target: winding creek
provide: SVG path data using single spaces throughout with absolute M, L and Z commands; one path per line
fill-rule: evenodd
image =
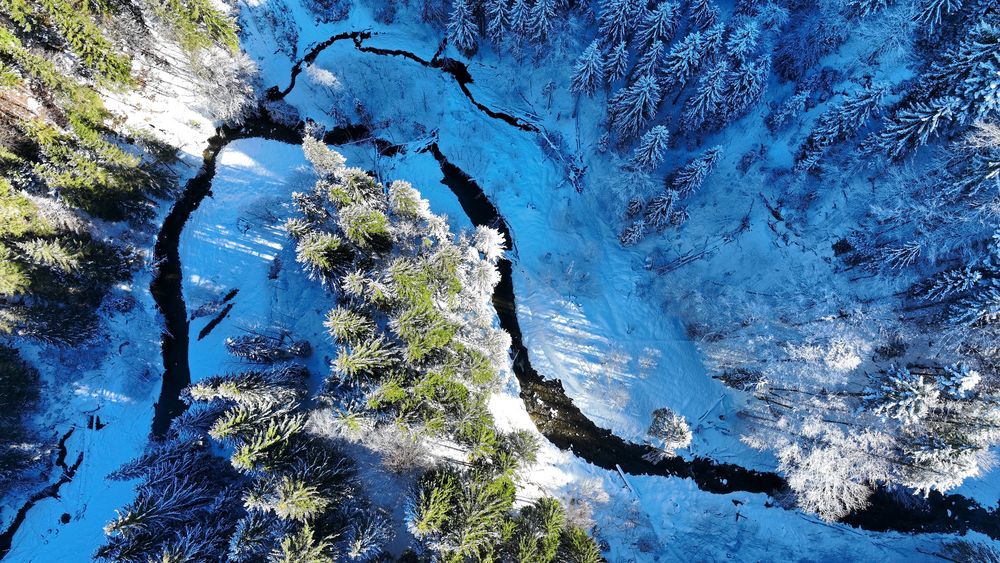
M 629 442 L 600 427 L 584 415 L 565 392 L 559 380 L 546 379 L 532 367 L 517 319 L 511 261 L 500 261 L 501 279 L 492 299 L 502 327 L 512 336 L 512 366 L 521 388 L 520 396 L 539 431 L 552 443 L 603 469 L 637 475 L 658 475 L 692 479 L 700 489 L 713 493 L 751 492 L 776 496 L 788 488 L 785 479 L 776 473 L 756 471 L 702 457 L 671 457 L 654 464 L 644 458 L 652 449 L 647 445 Z M 154 260 L 158 270 L 149 288 L 167 326 L 161 340 L 164 371 L 161 393 L 155 407 L 152 436 L 165 436 L 172 420 L 186 409 L 179 393 L 191 382 L 189 318 L 182 291 L 183 272 L 178 248 L 185 224 L 206 196 L 210 195 L 219 153 L 231 142 L 239 139 L 260 138 L 301 145 L 304 125 L 290 126 L 275 122 L 263 107 L 241 127 L 223 126 L 209 139 L 201 169 L 186 185 L 164 221 L 154 247 Z M 868 508 L 844 518 L 843 523 L 874 531 L 962 533 L 973 530 L 1000 540 L 1000 515 L 963 496 L 933 493 L 925 500 L 905 492 L 877 490 Z M 338 34 L 314 46 L 293 68 L 287 89 L 270 88 L 267 99 L 280 100 L 293 90 L 299 72 L 325 49 L 337 42 L 350 40 L 358 51 L 377 56 L 400 57 L 450 75 L 476 110 L 526 132 L 539 133 L 539 128 L 522 118 L 495 111 L 477 101 L 467 86 L 474 81 L 464 63 L 440 56 L 441 48 L 430 61 L 407 51 L 376 48 L 363 44 L 374 33 L 360 31 Z M 435 142 L 421 149 L 430 153 L 441 167 L 442 183 L 452 191 L 473 224 L 492 226 L 502 231 L 511 245 L 514 240 L 505 220 L 474 179 L 448 160 Z M 62 463 L 63 477 L 32 497 L 21 509 L 12 525 L 0 537 L 0 559 L 9 551 L 10 542 L 31 506 L 40 499 L 57 495 L 59 487 L 73 476 L 83 457 L 70 467 Z M 369 129 L 358 125 L 333 129 L 323 138 L 327 144 L 336 145 L 371 138 Z M 372 141 L 382 154 L 393 155 L 398 148 L 386 141 Z
M 788 488 L 784 478 L 773 472 L 761 472 L 703 457 L 689 459 L 671 457 L 654 464 L 646 459 L 651 446 L 627 442 L 587 418 L 566 394 L 560 381 L 545 378 L 531 366 L 529 351 L 525 348 L 516 313 L 511 261 L 503 260 L 500 265 L 501 279 L 492 299 L 502 326 L 512 337 L 511 357 L 524 404 L 540 432 L 556 446 L 606 470 L 630 474 L 670 476 L 692 479 L 703 491 L 722 494 L 736 492 L 764 493 L 774 497 Z M 187 185 L 159 236 L 155 252 L 160 268 L 151 290 L 166 319 L 168 332 L 163 335 L 164 373 L 163 393 L 157 405 L 153 433 L 162 436 L 173 417 L 184 410 L 178 394 L 191 381 L 188 363 L 188 325 L 181 288 L 181 266 L 177 250 L 184 223 L 210 190 L 217 154 L 232 140 L 259 137 L 301 144 L 303 124 L 293 128 L 274 122 L 263 108 L 241 128 L 223 128 L 209 141 L 204 167 Z M 877 490 L 868 508 L 850 515 L 842 522 L 868 530 L 877 531 L 963 533 L 971 529 L 1000 540 L 1000 519 L 996 512 L 960 495 L 933 493 L 924 500 L 902 491 Z M 400 57 L 452 76 L 476 110 L 526 132 L 539 132 L 538 128 L 519 118 L 488 109 L 474 98 L 466 86 L 474 81 L 462 62 L 440 57 L 441 48 L 431 61 L 409 52 L 364 46 L 363 41 L 373 35 L 367 31 L 338 34 L 316 46 L 294 66 L 288 88 L 280 90 L 273 88 L 267 93 L 270 100 L 280 100 L 293 90 L 297 74 L 323 50 L 338 41 L 351 40 L 357 50 L 377 56 Z M 473 178 L 447 159 L 435 142 L 421 149 L 433 155 L 442 170 L 442 182 L 453 192 L 473 224 L 494 226 L 506 235 L 509 245 L 515 241 L 504 219 Z M 324 137 L 326 144 L 337 145 L 372 137 L 366 127 L 355 125 L 333 130 Z M 397 149 L 387 141 L 373 140 L 382 154 L 391 154 Z

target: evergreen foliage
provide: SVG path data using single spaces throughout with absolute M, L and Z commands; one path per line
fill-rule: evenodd
M 639 132 L 654 116 L 661 98 L 661 90 L 656 78 L 652 76 L 646 75 L 641 77 L 632 85 L 623 89 L 610 99 L 608 111 L 612 127 L 620 139 L 629 139 L 635 137 Z
M 604 57 L 600 49 L 599 41 L 595 40 L 590 44 L 577 61 L 571 84 L 571 91 L 575 93 L 582 93 L 591 96 L 606 83 L 606 70 Z

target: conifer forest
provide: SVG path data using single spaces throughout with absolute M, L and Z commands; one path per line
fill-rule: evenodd
M 654 562 L 1000 562 L 1000 0 L 0 0 L 0 560 L 13 563 Z

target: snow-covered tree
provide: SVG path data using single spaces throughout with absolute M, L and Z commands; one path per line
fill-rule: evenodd
M 724 49 L 726 36 L 726 27 L 724 23 L 719 23 L 708 28 L 703 31 L 703 39 L 704 57 L 706 60 L 711 59 L 717 59 Z
M 527 36 L 529 32 L 531 21 L 531 10 L 527 0 L 514 0 L 511 6 L 509 14 L 510 30 L 511 34 L 518 38 Z
M 646 207 L 645 218 L 647 223 L 656 229 L 662 229 L 670 225 L 672 213 L 674 212 L 674 204 L 678 198 L 677 192 L 673 190 L 665 190 L 658 195 L 651 198 Z
M 866 389 L 865 399 L 870 409 L 877 414 L 898 420 L 905 424 L 918 424 L 926 416 L 937 401 L 940 392 L 937 385 L 921 375 L 914 374 L 904 367 L 892 366 L 886 374 L 877 376 L 874 380 L 874 386 Z
M 645 48 L 635 66 L 633 72 L 633 76 L 637 77 L 642 76 L 651 76 L 656 77 L 662 57 L 663 47 L 663 43 L 659 41 L 655 41 Z
M 937 89 L 950 92 L 961 100 L 961 106 L 956 111 L 958 119 L 963 122 L 1000 118 L 1000 89 L 997 85 L 1000 78 L 1000 25 L 982 22 L 975 25 L 956 47 L 947 51 L 942 61 L 934 64 L 927 80 Z
M 807 425 L 804 432 L 807 439 L 801 446 L 797 441 L 781 449 L 778 454 L 779 467 L 788 477 L 789 486 L 796 492 L 796 500 L 804 509 L 818 513 L 823 519 L 832 521 L 867 506 L 872 490 L 872 485 L 889 479 L 892 441 L 888 435 L 871 431 L 853 432 L 847 433 L 840 429 L 813 422 Z
M 849 0 L 847 7 L 847 12 L 851 17 L 860 18 L 865 18 L 880 12 L 888 7 L 892 0 Z
M 636 136 L 649 120 L 654 116 L 661 97 L 660 88 L 655 78 L 651 76 L 644 76 L 638 79 L 636 83 L 618 92 L 609 102 L 609 116 L 614 130 L 621 139 L 628 139 Z
M 699 68 L 702 62 L 704 54 L 704 36 L 702 32 L 695 31 L 688 34 L 671 48 L 665 58 L 661 73 L 664 85 L 668 88 L 683 87 Z
M 575 93 L 583 93 L 590 96 L 606 83 L 605 61 L 598 40 L 594 40 L 581 55 L 577 62 L 572 78 L 571 91 Z
M 511 25 L 510 7 L 507 0 L 485 0 L 486 31 L 488 36 L 494 44 L 500 44 L 505 38 L 510 29 Z
M 638 15 L 640 6 L 636 0 L 602 0 L 598 18 L 600 26 L 600 33 L 608 45 L 616 45 L 627 40 L 634 29 L 636 16 Z
M 743 63 L 751 55 L 757 51 L 760 33 L 759 27 L 755 20 L 748 20 L 741 25 L 733 30 L 726 42 L 726 52 L 739 63 Z
M 625 76 L 628 70 L 629 56 L 626 42 L 621 41 L 612 48 L 606 57 L 605 67 L 608 80 L 613 81 L 617 80 Z
M 722 109 L 725 98 L 727 82 L 729 75 L 729 67 L 728 62 L 723 60 L 717 62 L 706 72 L 700 77 L 696 93 L 687 102 L 682 119 L 682 123 L 687 130 L 696 131 L 700 129 Z
M 475 49 L 478 32 L 473 13 L 468 0 L 452 0 L 452 9 L 449 20 L 448 27 L 448 37 L 451 44 L 464 53 L 471 53 Z
M 933 31 L 935 27 L 941 25 L 942 19 L 958 11 L 962 6 L 962 0 L 923 0 L 919 13 L 916 17 L 916 21 L 926 26 L 929 32 Z
M 529 23 L 531 31 L 531 35 L 540 43 L 549 38 L 556 15 L 556 6 L 557 0 L 535 0 L 535 4 L 532 7 L 529 16 Z
M 676 450 L 689 446 L 692 439 L 692 433 L 684 417 L 667 408 L 660 408 L 652 412 L 653 419 L 647 434 L 659 441 L 658 447 L 670 455 L 674 455 Z
M 962 293 L 976 286 L 983 278 L 982 272 L 967 266 L 965 267 L 956 269 L 945 272 L 938 277 L 927 291 L 926 296 L 927 299 L 938 300 L 948 297 L 952 295 Z
M 872 117 L 880 111 L 888 88 L 882 84 L 873 84 L 868 87 L 848 95 L 841 101 L 833 104 L 818 118 L 814 127 L 799 149 L 796 168 L 800 170 L 807 170 L 832 145 L 857 133 L 867 122 Z
M 714 168 L 722 154 L 722 146 L 717 146 L 707 150 L 699 156 L 695 158 L 675 173 L 671 181 L 671 185 L 678 193 L 680 197 L 686 197 L 699 189 L 708 175 Z
M 726 116 L 726 121 L 730 121 L 742 115 L 759 102 L 766 86 L 769 73 L 771 60 L 769 55 L 764 55 L 753 62 L 740 65 L 730 70 L 728 77 L 728 85 L 725 98 Z
M 705 29 L 713 25 L 717 22 L 719 15 L 719 10 L 712 0 L 689 0 L 688 5 L 689 16 L 694 23 L 694 25 L 700 29 Z
M 657 41 L 667 44 L 672 40 L 679 24 L 681 13 L 680 7 L 676 2 L 664 1 L 648 12 L 638 28 L 637 39 L 641 46 L 647 46 Z
M 626 227 L 619 235 L 619 240 L 622 246 L 633 246 L 642 240 L 646 233 L 646 227 L 644 219 L 641 218 L 636 220 Z
M 652 128 L 642 136 L 633 156 L 631 161 L 634 166 L 640 170 L 650 172 L 659 166 L 663 159 L 668 146 L 670 136 L 668 130 L 665 126 L 659 125 Z
M 927 143 L 943 124 L 949 122 L 954 116 L 955 110 L 961 105 L 961 101 L 954 97 L 941 97 L 925 103 L 915 102 L 899 111 L 887 121 L 885 128 L 876 137 L 876 145 L 883 150 L 891 158 L 899 158 L 911 150 Z

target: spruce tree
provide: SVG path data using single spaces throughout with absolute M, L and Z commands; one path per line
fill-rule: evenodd
M 646 233 L 646 225 L 644 219 L 639 218 L 626 227 L 619 235 L 619 240 L 622 246 L 628 247 L 639 243 L 644 237 Z
M 717 62 L 706 72 L 700 77 L 696 93 L 687 101 L 681 122 L 687 130 L 696 131 L 700 129 L 716 116 L 722 108 L 725 98 L 727 82 L 729 75 L 729 67 L 728 62 L 723 60 Z
M 535 0 L 535 4 L 532 7 L 529 15 L 529 19 L 532 35 L 539 44 L 549 39 L 554 21 L 556 16 L 556 0 Z
M 688 3 L 689 16 L 697 29 L 706 29 L 712 26 L 717 22 L 719 15 L 719 10 L 714 4 L 713 0 L 689 0 Z
M 614 46 L 607 55 L 605 67 L 608 80 L 615 81 L 625 76 L 628 70 L 629 55 L 626 43 L 623 40 Z
M 727 122 L 741 116 L 760 101 L 767 83 L 767 79 L 770 72 L 770 55 L 765 55 L 751 63 L 746 63 L 738 66 L 730 71 L 727 79 L 728 83 L 725 100 L 726 113 L 725 118 Z
M 487 0 L 485 4 L 486 26 L 486 31 L 489 38 L 495 45 L 499 45 L 504 39 L 509 31 L 511 25 L 510 18 L 510 10 L 507 0 Z
M 600 33 L 606 43 L 610 45 L 616 45 L 627 40 L 633 28 L 635 16 L 639 10 L 636 0 L 602 0 L 598 19 L 600 26 Z
M 674 211 L 674 205 L 678 198 L 676 190 L 666 190 L 650 199 L 645 212 L 645 222 L 658 230 L 665 228 L 670 224 L 671 218 Z
M 476 43 L 477 30 L 472 11 L 468 0 L 452 0 L 453 4 L 448 26 L 448 37 L 450 42 L 461 52 L 468 54 L 474 51 Z
M 885 128 L 876 137 L 876 146 L 880 147 L 891 159 L 899 158 L 911 150 L 927 143 L 943 124 L 948 122 L 954 117 L 955 109 L 962 103 L 955 97 L 944 97 L 932 100 L 926 103 L 915 102 L 897 111 L 895 115 L 887 121 Z
M 624 89 L 615 95 L 609 102 L 609 114 L 613 128 L 620 139 L 628 139 L 637 135 L 641 129 L 654 115 L 660 100 L 660 88 L 654 76 L 643 76 L 638 79 L 636 83 Z
M 673 39 L 680 21 L 680 6 L 672 1 L 664 1 L 648 12 L 639 27 L 637 35 L 637 40 L 641 46 L 647 46 L 657 41 L 667 44 Z
M 696 31 L 688 34 L 679 42 L 674 45 L 666 56 L 662 69 L 663 82 L 667 88 L 683 87 L 699 68 L 704 54 L 704 35 L 700 32 Z
M 632 159 L 632 164 L 638 169 L 649 173 L 659 166 L 663 159 L 668 146 L 670 136 L 668 130 L 665 126 L 659 125 L 654 127 L 644 134 L 641 139 Z
M 572 78 L 571 91 L 575 93 L 581 93 L 591 96 L 606 83 L 605 63 L 598 40 L 594 40 L 583 53 L 578 60 Z
M 680 197 L 686 197 L 699 189 L 708 175 L 714 168 L 723 153 L 720 145 L 707 150 L 676 172 L 671 181 L 671 185 L 678 193 Z
M 514 0 L 510 10 L 510 32 L 517 38 L 525 37 L 530 27 L 530 8 L 526 0 Z
M 726 42 L 726 50 L 728 54 L 741 64 L 751 55 L 757 51 L 760 32 L 758 25 L 755 20 L 749 20 L 732 31 L 729 38 Z
M 662 56 L 663 48 L 663 43 L 659 41 L 653 41 L 642 53 L 634 68 L 633 74 L 635 77 L 644 76 L 651 76 L 656 77 Z

